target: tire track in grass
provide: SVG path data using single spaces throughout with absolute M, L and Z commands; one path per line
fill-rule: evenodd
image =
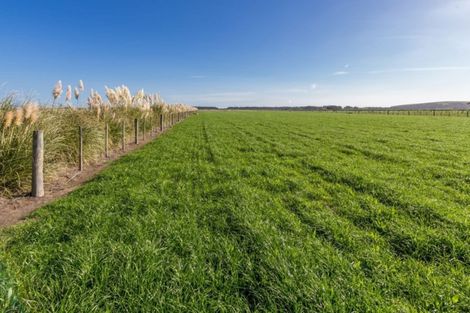
M 375 256 L 376 260 L 371 260 L 369 255 L 371 252 L 367 247 L 370 243 L 367 242 L 367 237 L 363 230 L 359 231 L 361 237 L 357 237 L 353 228 L 341 228 L 331 229 L 325 219 L 319 218 L 313 219 L 304 213 L 306 208 L 299 202 L 299 194 L 294 197 L 287 197 L 286 202 L 288 207 L 298 216 L 300 220 L 313 230 L 315 235 L 319 235 L 325 242 L 330 243 L 340 251 L 342 251 L 351 260 L 352 264 L 359 264 L 358 268 L 368 275 L 370 280 L 370 284 L 375 285 L 380 289 L 384 283 L 384 279 L 389 279 L 394 276 L 393 271 L 386 271 L 389 273 L 384 276 L 379 272 L 374 273 L 374 268 L 380 268 L 383 261 L 389 264 L 393 261 L 397 265 L 403 262 L 399 259 L 394 258 L 385 251 Z M 414 295 L 402 292 L 402 287 L 398 286 L 394 286 L 393 280 L 387 290 L 394 290 L 400 299 L 408 299 L 412 304 Z M 344 229 L 357 240 L 362 237 L 366 240 L 355 243 L 346 237 L 342 237 L 337 231 L 341 229 Z M 417 272 L 421 275 L 429 269 L 422 269 Z M 452 288 L 446 285 L 447 292 L 452 292 Z M 358 258 L 362 253 L 359 251 L 364 251 L 364 257 Z M 361 225 L 356 225 L 358 230 L 362 229 Z M 382 262 L 378 260 L 383 259 Z
M 252 138 L 256 141 L 254 142 L 260 143 L 258 142 L 259 138 L 258 136 L 252 136 L 249 138 Z M 267 142 L 267 143 L 272 149 L 272 142 Z M 306 217 L 302 220 L 305 222 L 307 222 L 307 218 Z M 327 232 L 323 233 L 325 237 L 327 237 L 327 233 L 325 233 Z M 245 134 L 250 135 L 249 133 L 245 132 Z M 270 189 L 270 192 L 272 192 L 272 189 Z M 312 224 L 309 225 L 312 226 Z M 319 232 L 321 231 L 320 229 Z M 331 242 L 331 239 L 330 240 Z
M 209 222 L 209 228 L 215 237 L 219 236 L 223 236 L 227 238 L 231 241 L 241 250 L 243 255 L 246 259 L 244 263 L 246 267 L 243 269 L 238 269 L 238 280 L 242 283 L 237 286 L 236 292 L 240 294 L 246 301 L 251 311 L 256 310 L 259 305 L 262 304 L 262 300 L 259 296 L 259 291 L 263 289 L 261 277 L 261 273 L 264 269 L 259 256 L 263 254 L 264 249 L 260 240 L 253 230 L 249 227 L 228 207 L 216 207 L 214 213 L 218 215 L 217 220 L 223 219 L 223 224 L 216 222 Z M 270 269 L 274 271 L 275 269 Z
M 237 237 L 241 234 L 245 232 L 247 229 L 243 227 L 240 227 L 240 219 L 233 218 L 235 212 L 240 210 L 231 210 L 232 212 L 228 214 L 229 216 L 228 220 L 235 223 L 229 223 L 230 225 L 229 229 L 231 229 L 230 233 L 235 233 Z M 260 294 L 265 294 L 261 291 L 264 289 L 268 289 L 270 285 L 261 286 L 257 286 L 250 282 L 247 286 L 243 285 L 244 294 L 248 296 L 249 299 L 253 299 L 253 295 Z M 266 305 L 264 297 L 259 296 L 256 298 L 256 301 L 250 300 L 251 305 L 249 306 L 253 307 L 253 303 L 256 303 L 262 307 Z M 245 254 L 250 255 L 256 251 L 255 257 L 259 258 L 259 256 L 264 254 L 261 249 L 258 248 L 253 251 L 250 247 Z M 277 271 L 275 268 L 272 268 L 267 271 L 276 277 L 284 277 L 285 274 Z M 283 311 L 288 310 L 288 311 L 293 309 L 291 308 L 295 308 L 295 304 L 289 301 L 282 307 Z M 263 262 L 258 265 L 254 267 L 260 269 L 255 271 L 266 271 L 266 264 Z M 226 198 L 218 194 L 207 198 L 217 198 L 221 199 Z M 216 216 L 222 216 L 227 212 L 223 210 L 224 213 L 217 213 Z M 225 232 L 216 229 L 215 233 L 223 233 Z M 304 305 L 314 305 L 315 301 L 309 303 Z M 258 264 L 249 260 L 248 264 Z M 240 156 L 240 159 L 244 157 L 243 152 Z M 236 243 L 240 241 L 239 239 L 235 239 Z M 237 230 L 243 229 L 245 230 L 241 232 Z M 272 221 L 271 223 L 277 224 L 277 222 Z M 255 276 L 255 281 L 259 280 Z M 242 185 L 241 183 L 237 183 L 237 185 Z M 252 240 L 248 240 L 248 242 L 252 242 Z M 318 302 L 317 305 L 322 306 Z M 226 190 L 231 188 L 225 188 Z M 244 238 L 244 235 L 241 237 Z
M 318 230 L 318 226 L 317 226 L 307 217 L 303 214 L 299 214 L 299 211 L 296 211 L 297 215 L 299 215 L 300 219 L 311 227 L 315 226 Z M 323 236 L 328 241 L 332 241 L 332 239 L 331 232 L 327 231 L 327 229 L 324 229 L 320 228 L 320 232 L 322 238 Z M 340 245 L 338 247 L 339 242 L 335 241 L 334 239 L 333 244 L 337 247 L 343 249 L 344 249 L 344 246 Z M 273 143 L 268 141 L 268 145 Z M 361 228 L 361 225 L 356 225 L 360 228 Z M 255 139 L 259 139 L 256 136 L 255 137 Z M 395 260 L 396 263 L 399 260 Z M 364 263 L 365 267 L 367 263 Z M 406 295 L 405 298 L 408 298 Z M 372 265 L 368 265 L 369 267 Z M 409 298 L 409 299 L 413 299 L 411 298 Z
M 203 121 L 202 128 L 203 136 L 205 145 L 204 143 L 204 145 L 206 152 L 208 156 L 208 160 L 212 163 L 216 163 L 216 159 L 210 143 L 208 135 L 205 121 Z
M 396 262 L 402 262 L 398 259 L 396 259 Z M 464 243 L 466 239 L 463 237 L 462 236 L 462 240 L 464 240 Z M 343 185 L 347 188 L 349 187 L 347 185 Z M 359 227 L 361 227 L 361 225 L 356 225 Z M 411 299 L 412 299 L 412 297 L 408 298 Z M 444 219 L 446 219 L 445 216 Z M 334 182 L 333 184 L 335 184 Z M 448 224 L 447 226 L 449 226 Z M 360 193 L 359 194 L 360 196 Z M 366 195 L 367 195 L 367 194 L 366 193 Z M 451 219 L 451 221 L 452 221 L 452 220 Z M 438 220 L 438 222 L 439 222 L 439 221 Z M 442 236 L 442 233 L 441 234 Z M 393 235 L 392 234 L 392 236 L 393 236 Z M 410 238 L 411 238 L 411 237 L 410 236 Z M 424 250 L 423 249 L 423 251 L 424 251 Z M 462 251 L 462 250 L 461 249 L 461 251 Z
M 389 210 L 397 208 L 416 223 L 426 226 L 432 225 L 434 229 L 438 229 L 442 227 L 445 229 L 456 229 L 460 230 L 457 234 L 462 234 L 470 233 L 470 229 L 462 223 L 446 218 L 433 210 L 427 207 L 402 201 L 393 191 L 382 189 L 380 185 L 376 184 L 372 185 L 360 177 L 356 177 L 340 176 L 336 173 L 328 170 L 324 167 L 309 163 L 304 166 L 320 175 L 323 179 L 331 183 L 337 183 L 353 189 L 356 193 L 371 196 Z M 411 257 L 427 262 L 433 262 L 435 257 L 443 257 L 449 260 L 455 258 L 466 264 L 470 264 L 470 257 L 469 250 L 464 246 L 457 246 L 446 238 L 442 232 L 439 236 L 434 235 L 424 244 L 416 241 L 411 237 L 398 230 L 392 230 L 376 224 L 370 217 L 362 218 L 346 215 L 352 222 L 360 227 L 369 227 L 377 231 L 386 238 L 394 252 L 401 257 Z M 440 250 L 430 249 L 432 247 L 440 247 Z M 459 236 L 460 241 L 465 239 Z
M 245 269 L 219 268 L 220 261 L 216 259 L 212 261 L 213 266 L 216 266 L 215 270 L 222 270 L 237 271 L 239 284 L 234 291 L 239 294 L 245 299 L 250 310 L 254 311 L 261 305 L 263 301 L 258 294 L 262 290 L 260 273 L 265 269 L 259 257 L 263 250 L 261 242 L 259 238 L 252 229 L 245 224 L 241 218 L 237 215 L 232 207 L 237 206 L 237 202 L 233 203 L 231 199 L 238 198 L 237 188 L 233 186 L 219 186 L 222 182 L 217 179 L 213 184 L 212 191 L 203 197 L 213 203 L 211 213 L 206 219 L 203 226 L 208 228 L 215 238 L 221 236 L 230 240 L 241 252 L 245 259 Z M 214 144 L 208 135 L 207 124 L 203 124 L 204 146 L 211 146 Z M 211 160 L 220 158 L 212 153 Z M 225 163 L 220 165 L 225 166 Z
M 426 207 L 413 205 L 399 201 L 397 196 L 388 190 L 381 189 L 378 185 L 371 186 L 362 179 L 358 180 L 356 179 L 342 180 L 332 177 L 333 173 L 327 172 L 318 167 L 315 171 L 320 172 L 320 176 L 330 182 L 343 184 L 353 188 L 356 192 L 363 193 L 368 191 L 372 191 L 371 197 L 372 196 L 387 207 L 397 207 L 406 209 L 405 211 L 416 221 L 419 223 L 423 223 L 427 224 L 432 223 L 436 227 L 443 226 L 447 228 L 459 227 L 459 229 L 462 229 L 462 225 L 454 222 L 438 214 L 434 211 Z M 274 149 L 275 143 L 269 140 L 264 139 L 261 135 L 256 135 L 247 131 L 247 135 L 252 135 L 257 140 L 263 142 L 269 145 L 272 152 Z M 450 242 L 442 243 L 443 247 L 449 246 Z M 466 257 L 460 253 L 460 258 L 465 260 Z M 403 251 L 398 250 L 399 253 L 403 253 Z M 464 228 L 462 233 L 466 233 Z M 396 238 L 401 238 L 398 234 Z M 444 248 L 445 251 L 448 248 Z
M 393 190 L 384 188 L 380 185 L 376 183 L 371 183 L 361 177 L 350 174 L 348 176 L 339 174 L 335 171 L 332 171 L 323 166 L 303 160 L 302 165 L 307 169 L 316 173 L 326 181 L 333 183 L 338 183 L 347 186 L 356 192 L 373 196 L 374 198 L 385 206 L 402 208 L 409 216 L 411 218 L 418 222 L 438 226 L 443 226 L 451 228 L 455 227 L 462 228 L 463 224 L 449 219 L 429 208 L 418 204 L 411 204 L 403 201 Z
M 373 160 L 379 162 L 385 162 L 393 164 L 398 164 L 402 165 L 409 166 L 413 165 L 411 161 L 401 158 L 397 156 L 391 156 L 385 153 L 377 152 L 370 150 L 356 147 L 355 145 L 349 144 L 339 144 L 339 148 L 338 151 L 345 153 L 349 155 L 355 153 L 357 153 L 365 157 Z

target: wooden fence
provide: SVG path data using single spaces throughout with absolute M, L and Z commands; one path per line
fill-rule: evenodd
M 33 132 L 32 167 L 32 178 L 31 195 L 34 197 L 44 197 L 44 154 L 46 153 L 44 147 L 44 132 L 41 130 L 37 130 Z M 177 112 L 179 113 L 160 114 L 157 119 L 157 124 L 150 128 L 150 133 L 161 133 L 195 113 L 196 112 Z M 78 138 L 77 147 L 78 153 L 77 166 L 79 171 L 84 171 L 84 153 L 83 149 L 84 139 L 83 134 L 84 128 L 80 125 L 78 128 Z M 146 132 L 145 123 L 141 123 L 143 127 L 139 128 L 139 119 L 134 119 L 134 144 L 139 144 L 139 134 L 141 134 L 143 140 L 145 140 Z M 109 125 L 105 123 L 104 132 L 104 143 L 103 141 L 105 158 L 109 158 Z M 125 123 L 123 122 L 121 130 L 121 150 L 126 151 L 126 134 Z
M 470 117 L 470 110 L 337 110 L 336 113 L 359 114 L 374 114 L 397 115 L 401 115 L 434 116 L 445 116 L 466 117 Z

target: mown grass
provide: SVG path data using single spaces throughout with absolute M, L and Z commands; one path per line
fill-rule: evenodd
M 423 117 L 274 112 L 207 112 L 190 118 L 147 146 L 117 161 L 93 180 L 67 197 L 35 212 L 28 222 L 3 232 L 0 282 L 3 310 L 37 312 L 203 312 L 277 311 L 282 312 L 470 312 L 470 143 L 470 119 Z

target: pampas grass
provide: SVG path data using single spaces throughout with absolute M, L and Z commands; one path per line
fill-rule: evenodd
M 71 101 L 72 95 L 72 89 L 71 85 L 68 85 L 66 91 L 66 103 L 69 103 Z
M 39 113 L 38 109 L 33 103 L 26 103 L 20 106 L 14 107 L 14 97 L 8 97 L 0 101 L 0 119 L 2 122 L 0 126 L 0 194 L 9 194 L 13 192 L 29 186 L 29 181 L 24 178 L 30 176 L 31 168 L 31 156 L 32 132 L 38 121 Z
M 69 106 L 65 107 L 55 107 L 56 103 L 62 93 L 62 83 L 60 79 L 55 85 L 52 94 L 54 99 L 52 107 L 46 105 L 40 106 L 34 102 L 18 103 L 12 95 L 0 101 L 0 195 L 11 195 L 29 191 L 31 175 L 31 160 L 32 132 L 36 129 L 44 130 L 45 146 L 45 162 L 46 178 L 50 179 L 62 169 L 76 165 L 78 157 L 77 143 L 78 139 L 77 126 L 82 126 L 84 130 L 84 149 L 85 163 L 89 163 L 97 160 L 103 156 L 104 150 L 104 125 L 109 124 L 109 149 L 118 148 L 121 140 L 122 124 L 126 127 L 126 138 L 131 138 L 133 131 L 133 119 L 144 119 L 146 124 L 156 125 L 160 114 L 167 116 L 172 113 L 194 111 L 193 107 L 181 104 L 172 105 L 165 102 L 159 94 L 145 94 L 144 90 L 140 89 L 133 95 L 128 87 L 124 85 L 113 88 L 105 87 L 105 99 L 96 91 L 91 89 L 87 101 L 88 107 L 84 108 L 71 106 L 72 88 L 69 84 L 66 90 L 65 99 Z M 84 83 L 80 80 L 74 91 L 74 96 L 77 101 L 84 91 Z
M 52 91 L 52 95 L 54 100 L 53 105 L 55 105 L 56 101 L 61 95 L 63 91 L 62 87 L 62 83 L 60 79 L 59 81 L 56 82 Z

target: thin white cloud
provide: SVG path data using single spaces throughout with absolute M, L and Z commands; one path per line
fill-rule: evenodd
M 350 73 L 346 71 L 337 71 L 332 74 L 334 76 L 340 76 L 347 75 Z
M 274 90 L 275 92 L 288 93 L 307 93 L 308 91 L 307 89 L 303 88 L 287 88 L 289 89 Z M 272 91 L 268 91 L 266 92 L 270 92 Z
M 470 70 L 470 66 L 443 66 L 441 67 L 421 67 L 399 68 L 392 69 L 378 70 L 370 71 L 367 73 L 372 74 L 392 73 L 399 72 L 419 72 L 440 71 L 468 71 Z

